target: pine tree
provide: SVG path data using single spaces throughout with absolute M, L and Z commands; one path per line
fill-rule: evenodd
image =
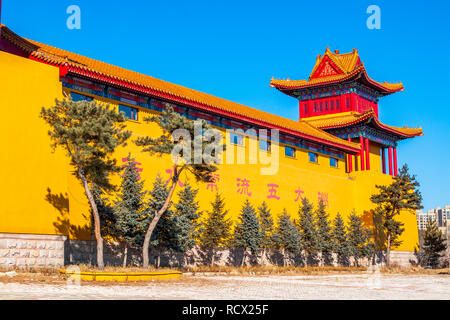
M 343 265 L 348 265 L 348 261 L 349 251 L 347 236 L 345 224 L 342 216 L 338 213 L 335 218 L 333 222 L 332 234 L 333 248 L 333 252 L 337 253 L 338 259 L 338 264 Z
M 373 243 L 370 242 L 371 233 L 369 229 L 363 227 L 363 222 L 360 216 L 354 211 L 349 215 L 348 236 L 348 247 L 349 253 L 354 259 L 357 266 L 359 266 L 359 259 L 364 257 L 369 258 L 373 253 Z
M 143 250 L 143 264 L 146 269 L 149 263 L 149 248 L 152 234 L 161 218 L 166 212 L 168 208 L 182 172 L 189 171 L 198 181 L 205 182 L 213 182 L 213 178 L 212 173 L 219 169 L 214 165 L 220 163 L 220 153 L 224 150 L 222 139 L 212 138 L 212 143 L 203 138 L 202 132 L 210 132 L 211 126 L 204 120 L 199 120 L 200 126 L 196 125 L 193 121 L 174 111 L 171 106 L 167 106 L 163 111 L 161 115 L 145 118 L 145 122 L 153 122 L 159 125 L 162 130 L 162 135 L 156 138 L 147 136 L 136 139 L 135 144 L 143 148 L 142 152 L 147 152 L 151 156 L 171 155 L 174 162 L 174 167 L 173 174 L 164 203 L 157 212 L 153 214 L 151 223 L 149 225 L 144 239 Z M 176 133 L 181 134 L 177 140 L 173 138 Z M 197 154 L 201 155 L 200 160 Z
M 317 236 L 317 244 L 318 250 L 321 254 L 325 264 L 329 264 L 332 260 L 332 253 L 333 245 L 331 237 L 331 228 L 328 214 L 326 210 L 324 202 L 320 198 L 316 212 Z
M 301 249 L 300 242 L 300 234 L 297 228 L 291 218 L 286 209 L 283 209 L 282 213 L 278 217 L 278 224 L 273 236 L 274 245 L 282 250 L 283 258 L 283 266 L 286 266 L 286 254 L 289 259 L 299 253 Z
M 144 181 L 141 180 L 134 160 L 129 154 L 126 159 L 127 161 L 125 166 L 119 191 L 116 195 L 112 212 L 114 216 L 113 234 L 116 239 L 124 241 L 125 245 L 124 250 L 124 256 L 123 267 L 127 266 L 128 248 L 132 246 L 140 246 L 143 240 L 145 223 L 144 218 L 148 213 L 148 206 L 146 197 L 148 192 L 144 190 Z
M 308 201 L 307 197 L 302 200 L 302 205 L 300 206 L 298 212 L 299 218 L 297 222 L 298 227 L 300 232 L 301 240 L 301 246 L 305 253 L 305 265 L 307 266 L 308 258 L 314 258 L 318 251 L 318 238 L 317 229 L 314 217 L 312 204 Z
M 215 199 L 211 204 L 211 210 L 207 212 L 206 219 L 203 225 L 203 231 L 200 238 L 200 242 L 202 247 L 211 251 L 211 265 L 214 265 L 215 252 L 223 245 L 227 243 L 229 239 L 231 231 L 232 222 L 227 218 L 228 210 L 225 210 L 225 203 L 224 199 L 217 192 Z
M 176 249 L 175 237 L 174 233 L 175 229 L 173 221 L 173 211 L 171 210 L 172 202 L 169 202 L 164 215 L 162 216 L 151 237 L 150 246 L 154 248 L 159 248 L 160 250 L 167 249 Z M 169 191 L 167 187 L 167 184 L 158 173 L 153 183 L 153 187 L 150 193 L 150 197 L 148 209 L 149 214 L 145 217 L 145 230 L 148 230 L 148 226 L 154 218 L 154 216 L 162 207 L 166 205 L 166 201 Z M 157 267 L 159 267 L 159 261 L 160 257 L 158 255 Z
M 177 251 L 185 253 L 189 250 L 194 247 L 199 236 L 200 230 L 200 226 L 199 219 L 202 213 L 199 209 L 199 203 L 195 200 L 199 189 L 193 189 L 190 184 L 186 184 L 183 189 L 180 190 L 178 194 L 179 201 L 173 206 L 175 207 L 173 219 L 175 230 L 174 234 Z
M 242 261 L 241 265 L 244 265 L 246 252 L 249 249 L 252 255 L 255 255 L 260 248 L 261 244 L 262 236 L 260 231 L 260 227 L 259 220 L 257 216 L 256 211 L 247 199 L 244 204 L 241 210 L 241 213 L 238 219 L 239 219 L 235 227 L 233 239 L 233 243 L 236 248 L 240 248 L 243 250 L 243 254 Z
M 126 119 L 123 113 L 118 113 L 113 109 L 94 100 L 90 102 L 84 101 L 77 102 L 65 99 L 55 101 L 55 105 L 47 109 L 42 107 L 40 115 L 50 127 L 49 133 L 53 148 L 62 147 L 66 152 L 74 169 L 73 173 L 81 182 L 90 205 L 94 223 L 97 246 L 97 264 L 99 269 L 104 269 L 103 252 L 103 239 L 101 233 L 100 219 L 98 209 L 91 189 L 94 184 L 104 191 L 109 192 L 115 189 L 110 180 L 111 175 L 121 170 L 112 157 L 115 150 L 126 142 L 131 135 L 130 131 L 125 131 L 125 124 Z
M 441 252 L 445 252 L 447 248 L 446 240 L 442 233 L 439 229 L 437 224 L 435 220 L 428 219 L 423 242 L 420 262 L 424 266 L 431 266 L 432 268 L 436 268 L 440 265 L 440 260 L 443 255 Z
M 261 246 L 263 250 L 263 256 L 266 256 L 268 250 L 269 250 L 274 246 L 273 235 L 275 229 L 274 224 L 273 218 L 270 210 L 265 201 L 258 207 L 258 216 L 260 223 L 260 232 L 262 237 L 261 242 Z
M 380 190 L 379 193 L 371 196 L 371 201 L 377 205 L 376 211 L 380 216 L 381 223 L 379 225 L 386 236 L 386 263 L 389 268 L 390 264 L 390 250 L 401 243 L 397 240 L 404 230 L 402 227 L 404 224 L 394 219 L 400 214 L 403 209 L 413 213 L 422 208 L 421 204 L 422 198 L 420 191 L 418 190 L 419 184 L 416 180 L 414 175 L 411 176 L 408 172 L 408 166 L 405 164 L 400 170 L 398 175 L 394 177 L 392 183 L 387 186 L 375 186 Z

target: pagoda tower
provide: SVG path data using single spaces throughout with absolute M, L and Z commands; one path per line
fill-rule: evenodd
M 379 98 L 405 89 L 401 83 L 381 83 L 374 80 L 369 77 L 356 49 L 349 53 L 340 54 L 338 50 L 331 52 L 328 47 L 323 55 L 318 55 L 315 65 L 308 80 L 280 80 L 272 79 L 270 85 L 282 92 L 299 100 L 299 121 L 304 121 L 317 128 L 323 130 L 340 138 L 360 144 L 360 153 L 356 156 L 347 155 L 347 172 L 372 170 L 371 160 L 381 163 L 381 172 L 393 176 L 397 175 L 397 141 L 422 135 L 422 129 L 402 128 L 385 125 L 378 118 L 378 104 Z M 386 155 L 388 160 L 386 165 Z

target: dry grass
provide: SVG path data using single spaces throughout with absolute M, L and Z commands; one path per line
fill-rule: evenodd
M 61 268 L 55 267 L 20 267 L 15 266 L 11 267 L 0 267 L 0 272 L 2 273 L 6 272 L 15 271 L 21 274 L 25 273 L 34 274 L 41 274 L 47 276 L 54 275 L 58 275 L 59 273 L 59 269 Z
M 316 275 L 327 274 L 350 273 L 359 273 L 366 272 L 368 268 L 362 267 L 335 267 L 331 266 L 315 267 L 308 267 L 288 266 L 284 267 L 278 266 L 246 266 L 242 267 L 222 266 L 201 266 L 197 267 L 188 267 L 184 268 L 184 272 L 190 272 L 194 274 L 199 273 L 215 273 L 231 275 Z
M 151 267 L 146 269 L 137 267 L 124 268 L 120 267 L 107 266 L 102 272 L 149 272 L 178 271 L 189 272 L 194 275 L 198 274 L 221 275 L 257 276 L 272 275 L 322 275 L 345 274 L 359 274 L 367 272 L 367 267 L 338 267 L 326 266 L 322 267 L 270 266 L 246 266 L 242 267 L 224 266 L 212 266 L 186 267 L 180 270 L 165 268 L 157 268 Z M 47 284 L 65 284 L 67 277 L 59 273 L 59 268 L 0 268 L 0 272 L 16 271 L 17 275 L 13 277 L 9 277 L 5 275 L 0 275 L 0 283 L 24 283 L 28 284 L 32 283 Z M 385 274 L 418 275 L 450 275 L 450 269 L 424 269 L 420 267 L 402 267 L 393 265 L 389 268 L 383 267 L 380 268 L 381 273 Z M 82 281 L 82 285 L 98 285 L 102 286 L 117 285 L 130 285 L 137 286 L 146 285 L 150 282 L 155 284 L 160 283 L 187 283 L 198 284 L 199 281 L 208 281 L 186 275 L 179 279 L 156 280 L 147 282 L 114 282 Z M 99 268 L 89 265 L 78 265 L 81 271 L 90 272 L 100 272 Z
M 397 265 L 393 265 L 389 268 L 385 267 L 381 267 L 380 270 L 382 273 L 389 274 L 397 274 L 412 275 L 416 274 L 425 275 L 450 275 L 450 270 L 449 268 L 443 269 L 425 269 L 421 267 L 416 266 L 406 267 L 402 267 Z

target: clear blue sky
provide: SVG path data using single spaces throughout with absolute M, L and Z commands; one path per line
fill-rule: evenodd
M 298 119 L 298 105 L 296 100 L 268 87 L 271 78 L 307 79 L 317 55 L 323 53 L 327 45 L 332 50 L 339 49 L 341 53 L 357 48 L 370 77 L 378 81 L 403 82 L 406 91 L 380 99 L 380 118 L 386 125 L 423 127 L 425 136 L 401 142 L 398 152 L 399 164 L 407 163 L 421 184 L 425 210 L 450 203 L 449 181 L 450 137 L 449 127 L 450 113 L 449 80 L 450 74 L 449 1 L 327 1 L 201 0 L 165 1 L 47 0 L 33 1 L 3 0 L 2 22 L 22 36 L 208 93 L 289 118 Z M 367 7 L 374 4 L 381 8 L 381 30 L 370 30 L 366 27 Z M 66 8 L 73 3 L 81 8 L 81 30 L 68 30 Z

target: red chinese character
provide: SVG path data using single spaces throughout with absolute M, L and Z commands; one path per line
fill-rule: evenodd
M 249 183 L 250 181 L 246 179 L 243 179 L 237 178 L 237 186 L 238 188 L 237 193 L 244 194 L 248 195 L 246 196 L 251 196 L 251 192 L 249 192 Z
M 170 177 L 169 178 L 167 181 L 168 184 L 172 179 L 173 177 L 173 173 L 175 170 L 176 166 L 174 165 L 173 169 L 168 169 L 167 168 L 166 173 L 168 173 Z M 178 181 L 178 185 L 181 187 L 184 187 L 184 185 L 181 181 L 179 177 Z
M 269 188 L 269 192 L 270 194 L 266 197 L 269 199 L 274 198 L 278 200 L 281 198 L 276 195 L 277 191 L 276 187 L 277 188 L 280 187 L 276 184 L 269 184 L 267 185 Z
M 211 174 L 212 182 L 208 183 L 207 186 L 207 191 L 210 187 L 212 192 L 213 190 L 214 192 L 214 187 L 217 192 L 218 188 L 217 184 L 220 180 L 220 175 L 218 174 Z
M 299 194 L 298 195 L 296 199 L 295 198 L 295 202 L 299 201 L 297 200 L 301 200 L 305 199 L 303 197 L 304 191 L 300 189 L 300 186 L 296 191 L 295 189 L 295 193 Z
M 322 200 L 324 204 L 324 205 L 328 207 L 329 206 L 328 199 L 328 195 L 329 194 L 325 193 L 318 192 L 318 199 L 319 201 Z

